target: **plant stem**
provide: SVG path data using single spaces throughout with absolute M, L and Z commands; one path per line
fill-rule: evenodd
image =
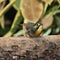
M 6 12 L 13 4 L 16 0 L 12 0 L 4 9 L 0 12 L 0 16 L 4 14 L 5 12 L 6 14 Z

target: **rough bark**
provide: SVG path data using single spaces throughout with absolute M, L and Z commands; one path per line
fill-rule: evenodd
M 5 38 L 1 37 L 0 40 L 0 60 L 60 60 L 60 36 L 58 35 L 56 36 L 48 36 L 36 38 L 32 38 L 20 37 L 13 37 Z

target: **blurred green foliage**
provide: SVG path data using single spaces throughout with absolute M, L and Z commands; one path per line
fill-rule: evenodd
M 0 36 L 6 36 L 4 37 L 13 36 L 20 36 L 24 35 L 24 32 L 22 28 L 22 25 L 24 21 L 24 17 L 21 12 L 20 8 L 20 4 L 21 2 L 20 1 L 22 0 L 0 0 Z M 44 14 L 43 18 L 41 22 L 42 23 L 44 28 L 43 29 L 42 33 L 40 33 L 44 36 L 51 35 L 56 35 L 60 34 L 60 0 L 49 0 L 47 3 L 47 0 L 43 1 L 45 0 L 42 0 L 42 2 L 44 6 L 44 13 L 42 14 Z M 15 15 L 14 13 L 15 11 Z

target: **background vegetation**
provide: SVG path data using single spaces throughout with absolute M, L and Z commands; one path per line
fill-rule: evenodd
M 20 6 L 21 2 L 21 1 L 25 1 L 24 2 L 28 0 L 0 0 L 0 36 L 7 36 L 5 37 L 12 36 L 19 36 L 24 35 L 24 31 L 23 31 L 21 23 L 22 25 L 27 17 L 28 18 L 27 16 L 25 19 L 24 13 L 22 13 L 23 8 L 22 10 L 19 9 L 23 6 Z M 41 2 L 43 5 L 43 11 L 42 9 L 44 16 L 40 23 L 44 24 L 43 25 L 43 30 L 41 34 L 44 36 L 51 35 L 59 35 L 60 33 L 60 0 L 41 0 L 43 1 L 39 1 L 39 4 Z M 29 7 L 32 9 L 35 7 L 33 6 L 34 7 Z M 32 0 L 33 1 L 29 3 L 31 3 L 34 1 Z M 38 19 L 39 21 L 39 18 Z

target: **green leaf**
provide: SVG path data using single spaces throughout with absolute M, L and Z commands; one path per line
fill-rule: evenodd
M 0 28 L 0 36 L 3 36 L 4 35 L 9 31 L 10 27 L 11 26 L 8 26 L 4 28 L 5 29 Z
M 4 29 L 5 25 L 4 27 L 5 21 L 4 20 L 4 16 L 1 16 L 0 19 L 0 24 L 3 29 Z
M 60 5 L 55 5 L 57 6 L 54 6 L 47 11 L 46 16 L 48 14 L 52 15 L 56 15 L 55 14 L 60 12 L 59 7 L 60 9 Z
M 21 36 L 25 34 L 25 31 L 23 30 L 18 31 L 15 35 L 14 33 L 15 38 L 17 36 Z
M 55 16 L 56 24 L 59 28 L 60 26 L 60 16 L 55 15 L 54 18 Z
M 13 6 L 17 11 L 20 7 L 20 0 L 16 0 L 16 1 L 13 5 Z M 13 0 L 11 0 L 11 1 L 12 1 Z
M 48 36 L 51 32 L 52 29 L 50 27 L 46 32 L 41 35 L 45 36 Z
M 56 33 L 59 33 L 60 29 L 58 26 L 56 29 Z

